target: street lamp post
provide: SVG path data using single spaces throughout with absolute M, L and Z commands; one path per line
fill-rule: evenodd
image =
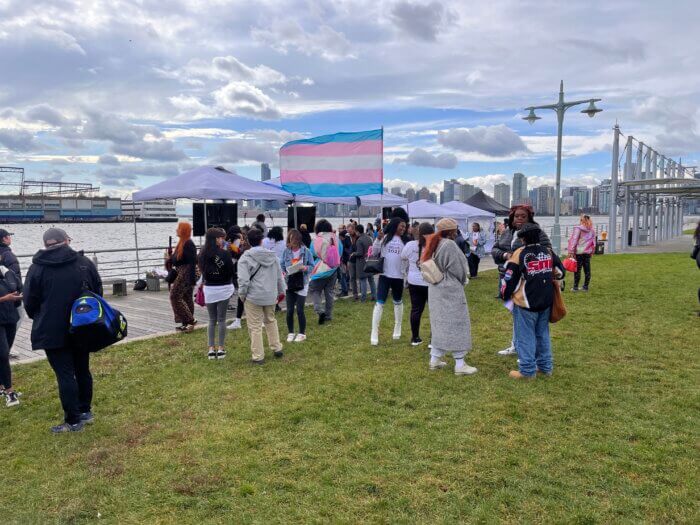
M 556 112 L 558 124 L 557 141 L 557 161 L 555 191 L 555 207 L 554 211 L 555 215 L 554 224 L 552 231 L 552 242 L 553 250 L 558 254 L 560 253 L 561 239 L 560 214 L 561 194 L 561 166 L 563 125 L 565 111 L 573 106 L 588 103 L 589 107 L 581 111 L 591 117 L 602 110 L 596 107 L 594 103 L 602 100 L 595 98 L 566 102 L 564 100 L 563 79 L 560 84 L 559 101 L 555 104 L 536 106 L 531 106 L 524 109 L 530 112 L 527 117 L 522 117 L 532 125 L 541 118 L 535 114 L 535 110 L 540 109 L 550 109 Z

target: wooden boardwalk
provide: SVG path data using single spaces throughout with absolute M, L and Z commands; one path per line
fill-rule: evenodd
M 108 292 L 105 296 L 111 304 L 125 315 L 129 323 L 128 336 L 123 343 L 146 338 L 153 337 L 175 332 L 175 324 L 169 300 L 169 295 L 167 290 L 158 292 L 137 291 L 129 290 L 127 296 L 119 297 L 111 296 Z M 32 351 L 30 337 L 32 321 L 24 314 L 11 354 L 11 364 L 30 362 L 46 358 L 43 351 Z M 198 327 L 205 327 L 209 321 L 206 308 L 195 305 L 195 317 L 199 320 Z M 228 311 L 228 320 L 234 319 L 236 311 Z

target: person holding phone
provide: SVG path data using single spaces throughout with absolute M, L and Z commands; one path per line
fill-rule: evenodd
M 10 407 L 19 405 L 19 393 L 13 389 L 10 361 L 10 351 L 13 345 L 20 317 L 17 306 L 17 302 L 22 300 L 23 296 L 11 279 L 7 279 L 0 271 L 0 394 L 5 398 L 6 406 Z

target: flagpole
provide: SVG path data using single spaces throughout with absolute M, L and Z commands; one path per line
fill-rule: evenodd
M 384 149 L 383 145 L 384 133 L 384 127 L 382 124 L 381 129 L 381 146 L 382 168 L 382 182 L 381 186 L 380 207 L 380 227 L 381 227 L 383 216 L 383 197 L 384 191 L 383 180 L 384 176 L 383 169 L 383 155 Z

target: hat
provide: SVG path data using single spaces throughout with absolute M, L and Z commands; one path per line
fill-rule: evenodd
M 517 237 L 521 238 L 522 237 L 527 233 L 537 231 L 537 232 L 541 231 L 541 229 L 538 225 L 531 223 L 525 223 L 518 231 L 517 233 Z
M 4 229 L 0 229 L 0 239 L 1 239 L 8 236 L 12 236 L 15 234 L 8 231 Z
M 458 224 L 454 219 L 450 218 L 444 218 L 437 222 L 436 227 L 436 232 L 445 231 L 458 230 Z
M 46 248 L 50 248 L 56 245 L 64 243 L 67 241 L 71 240 L 65 231 L 59 228 L 49 228 L 43 235 L 43 241 Z

